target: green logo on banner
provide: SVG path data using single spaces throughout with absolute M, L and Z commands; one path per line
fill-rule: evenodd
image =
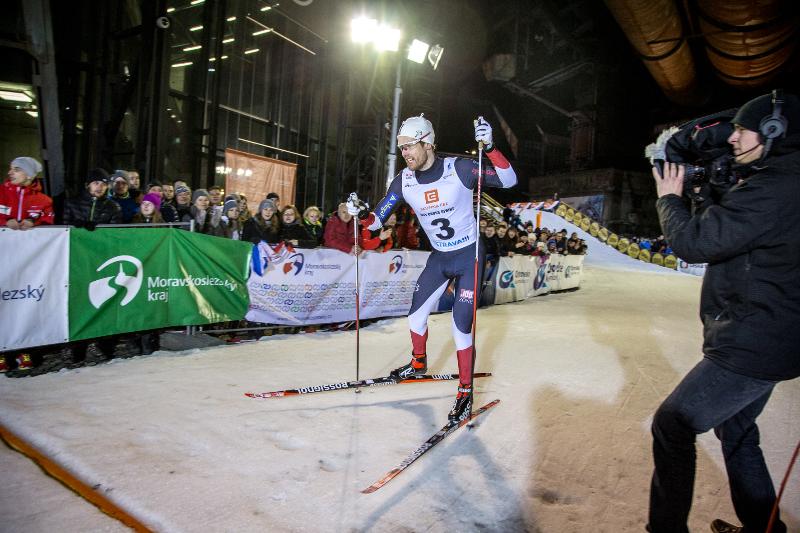
M 70 339 L 74 340 L 179 325 L 198 325 L 242 318 L 247 311 L 249 300 L 246 285 L 251 244 L 165 228 L 107 228 L 91 232 L 76 230 L 70 231 L 70 265 L 69 318 Z
M 127 305 L 138 293 L 142 284 L 142 273 L 143 267 L 141 261 L 135 257 L 126 255 L 113 257 L 105 262 L 97 268 L 97 272 L 100 272 L 108 266 L 114 264 L 120 263 L 117 276 L 105 277 L 94 281 L 89 284 L 89 299 L 93 306 L 98 309 L 107 301 L 116 295 L 117 289 L 112 285 L 111 280 L 118 286 L 122 288 L 126 291 L 124 297 L 120 303 L 121 307 Z M 131 276 L 126 275 L 123 268 L 123 261 L 132 264 L 135 268 L 135 274 Z

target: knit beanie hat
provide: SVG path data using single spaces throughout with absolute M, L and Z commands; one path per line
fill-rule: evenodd
M 181 185 L 175 189 L 175 193 L 176 195 L 188 192 L 190 192 L 190 190 L 188 187 Z
M 156 210 L 160 210 L 161 202 L 161 198 L 158 194 L 152 193 L 148 193 L 143 196 L 142 201 L 143 202 L 147 201 L 155 205 Z
M 224 202 L 223 209 L 223 214 L 227 214 L 229 210 L 234 208 L 238 208 L 238 203 L 233 199 L 229 199 Z
M 11 164 L 12 167 L 16 167 L 22 170 L 29 178 L 35 178 L 43 169 L 42 165 L 36 159 L 29 157 L 18 157 L 13 160 Z
M 129 182 L 129 175 L 127 171 L 121 170 L 115 170 L 113 174 L 111 174 L 110 179 L 111 177 L 111 181 L 116 181 L 120 178 L 124 179 L 128 184 Z
M 101 168 L 94 168 L 89 171 L 87 175 L 85 180 L 85 184 L 89 184 L 96 181 L 107 182 L 109 178 L 108 172 Z
M 265 209 L 269 208 L 270 209 L 275 210 L 275 205 L 274 201 L 269 199 L 265 199 L 260 202 L 258 212 L 259 210 L 259 213 Z
M 192 203 L 194 203 L 199 197 L 203 196 L 208 197 L 209 193 L 204 189 L 196 189 L 192 194 Z
M 731 121 L 733 123 L 755 132 L 759 132 L 759 125 L 764 118 L 773 114 L 772 93 L 760 96 L 749 101 L 740 107 L 735 116 Z M 784 103 L 781 107 L 781 116 L 787 121 L 786 136 L 796 132 L 800 126 L 800 101 L 796 95 L 790 94 L 783 94 Z

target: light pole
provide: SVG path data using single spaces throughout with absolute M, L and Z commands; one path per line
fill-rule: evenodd
M 393 101 L 392 122 L 392 126 L 390 136 L 390 144 L 387 162 L 388 171 L 387 169 L 386 188 L 388 188 L 395 174 L 397 156 L 396 152 L 397 148 L 397 136 L 399 125 L 400 102 L 402 93 L 401 80 L 401 74 L 402 62 L 397 61 L 396 78 Z
M 396 51 L 400 50 L 401 31 L 384 24 L 378 24 L 377 20 L 361 16 L 351 21 L 352 41 L 359 43 L 372 43 L 380 51 Z M 386 188 L 388 188 L 395 174 L 397 157 L 397 138 L 402 90 L 402 60 L 397 60 L 395 87 L 393 95 L 392 122 L 389 152 L 387 156 L 387 176 Z M 408 47 L 407 59 L 422 64 L 427 59 L 433 70 L 437 68 L 444 51 L 443 47 L 437 44 L 432 46 L 415 38 Z

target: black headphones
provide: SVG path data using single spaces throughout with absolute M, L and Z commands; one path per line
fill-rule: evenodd
M 788 128 L 788 121 L 781 113 L 782 105 L 784 104 L 783 93 L 781 89 L 775 89 L 772 93 L 772 105 L 773 109 L 772 114 L 763 118 L 759 125 L 759 132 L 765 141 L 765 156 L 769 151 L 774 139 L 784 136 Z

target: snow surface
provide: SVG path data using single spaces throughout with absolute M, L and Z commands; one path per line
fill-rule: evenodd
M 378 492 L 366 496 L 359 492 L 390 470 L 442 426 L 456 391 L 456 382 L 416 384 L 258 400 L 244 397 L 244 393 L 351 380 L 355 378 L 355 333 L 345 332 L 276 336 L 254 343 L 113 361 L 108 364 L 23 379 L 0 379 L 0 421 L 155 530 L 175 532 L 215 531 L 260 532 L 442 531 L 621 532 L 645 530 L 651 466 L 649 422 L 656 407 L 700 357 L 701 328 L 697 315 L 700 278 L 637 262 L 588 237 L 590 249 L 580 290 L 544 296 L 478 311 L 478 371 L 492 371 L 493 377 L 477 380 L 477 405 L 499 398 L 502 403 L 481 417 L 473 429 L 459 429 Z M 120 531 L 126 529 L 41 473 L 26 459 L 6 449 L 0 450 L 0 531 Z M 760 419 L 762 446 L 777 487 L 800 436 L 800 379 L 779 384 Z M 695 497 L 689 528 L 704 532 L 713 518 L 735 521 L 718 443 L 710 432 L 699 439 Z M 361 331 L 360 377 L 382 376 L 408 359 L 410 345 L 405 318 L 382 321 Z M 449 313 L 430 319 L 429 373 L 457 372 Z M 782 513 L 790 531 L 800 531 L 800 466 L 796 467 L 783 498 Z M 575 232 L 576 228 L 559 218 L 542 224 Z

